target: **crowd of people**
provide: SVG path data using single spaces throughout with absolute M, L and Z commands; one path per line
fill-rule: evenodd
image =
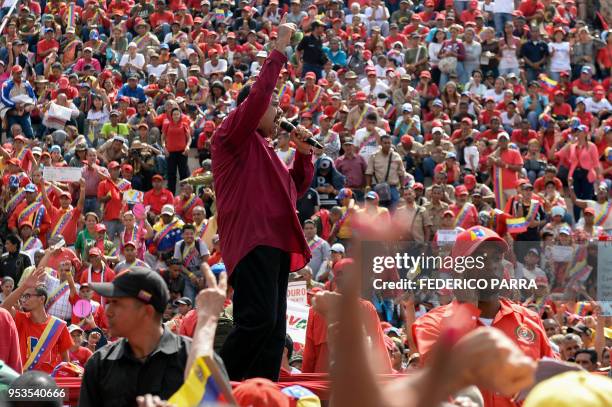
M 555 365 L 556 372 L 580 369 L 571 383 L 594 393 L 611 385 L 590 377 L 611 375 L 612 311 L 597 289 L 603 280 L 612 238 L 612 28 L 612 9 L 600 0 L 348 0 L 109 0 L 6 0 L 0 8 L 0 118 L 2 122 L 0 221 L 0 361 L 32 383 L 45 378 L 25 375 L 37 370 L 52 376 L 84 376 L 80 405 L 129 405 L 137 402 L 150 406 L 169 399 L 180 387 L 194 363 L 193 348 L 220 353 L 219 364 L 232 381 L 258 376 L 281 381 L 301 373 L 332 373 L 332 387 L 344 401 L 382 385 L 364 373 L 362 388 L 351 397 L 347 380 L 357 371 L 414 375 L 404 391 L 426 383 L 436 404 L 470 384 L 481 388 L 455 397 L 454 405 L 510 406 L 525 399 L 510 396 L 529 386 L 534 366 L 510 358 L 508 336 L 523 354 L 536 361 L 548 358 L 572 363 Z M 289 280 L 306 282 L 309 311 L 304 344 L 287 335 L 279 373 L 240 365 L 249 349 L 222 347 L 237 314 L 248 313 L 243 290 L 235 310 L 231 273 L 237 265 L 236 253 L 257 240 L 299 245 L 305 238 L 311 257 Z M 346 300 L 356 270 L 368 262 L 363 245 L 379 236 L 381 251 L 465 256 L 486 253 L 492 275 L 536 281 L 537 289 L 502 291 L 465 310 L 466 296 L 446 290 L 367 289 L 368 276 L 359 301 Z M 270 102 L 275 112 L 265 155 L 271 166 L 261 164 L 262 151 L 228 135 L 226 118 L 240 107 L 247 89 L 253 110 L 258 80 L 276 82 Z M 472 313 L 471 323 L 458 318 L 467 335 L 454 346 L 491 345 L 471 350 L 448 365 L 463 371 L 468 365 L 481 373 L 434 391 L 427 374 L 448 375 L 437 354 L 445 354 L 445 316 Z M 239 405 L 282 406 L 309 393 L 303 388 L 282 392 L 264 379 L 247 380 L 235 390 Z M 297 211 L 301 236 L 266 236 L 268 223 L 259 231 L 257 217 L 245 219 L 246 208 L 270 211 L 267 199 L 288 202 L 283 213 Z M 486 381 L 495 364 L 524 369 L 520 387 Z M 395 267 L 385 267 L 384 281 L 445 277 L 449 271 L 425 267 L 413 276 Z M 271 183 L 284 183 L 269 171 L 281 163 L 294 178 L 290 196 L 265 195 Z M 364 331 L 354 330 L 330 309 L 351 305 L 362 311 Z M 277 126 L 282 118 L 321 144 L 308 157 L 293 133 Z M 267 292 L 266 280 L 255 274 L 241 283 L 286 302 L 285 293 Z M 549 406 L 555 391 L 535 391 L 530 406 Z M 219 213 L 224 224 L 246 222 L 253 229 L 220 234 Z M 368 336 L 363 348 L 346 342 L 335 330 Z M 242 194 L 227 193 L 228 174 L 239 173 Z M 275 252 L 260 252 L 270 262 L 290 262 Z M 261 130 L 246 114 L 237 127 Z M 279 229 L 288 217 L 268 212 Z M 138 385 L 110 394 L 136 376 Z M 375 405 L 394 405 L 392 400 L 368 399 Z M 284 331 L 284 317 L 280 314 L 274 332 Z M 477 358 L 487 350 L 501 359 Z M 136 362 L 150 366 L 144 374 Z

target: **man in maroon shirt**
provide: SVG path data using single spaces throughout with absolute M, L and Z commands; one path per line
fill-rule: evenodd
M 314 172 L 311 148 L 303 141 L 312 134 L 300 126 L 290 134 L 297 149 L 293 169 L 288 169 L 275 152 L 271 138 L 276 135 L 279 113 L 277 97 L 271 100 L 280 71 L 287 60 L 284 51 L 295 29 L 292 24 L 281 24 L 278 30 L 278 38 L 274 49 L 264 63 L 254 84 L 245 86 L 238 95 L 237 106 L 220 125 L 212 139 L 213 173 L 217 203 L 218 228 L 225 265 L 233 288 L 234 328 L 227 338 L 221 353 L 231 380 L 241 380 L 252 377 L 263 377 L 274 380 L 278 379 L 286 332 L 286 297 L 289 273 L 304 268 L 311 256 L 296 211 L 296 201 L 309 187 Z M 257 199 L 244 199 L 253 196 Z

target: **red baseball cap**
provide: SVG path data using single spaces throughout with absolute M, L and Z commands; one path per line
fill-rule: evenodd
M 109 170 L 114 169 L 120 167 L 120 165 L 119 163 L 115 161 L 111 161 L 108 165 L 108 168 Z
M 261 378 L 252 378 L 243 382 L 233 390 L 233 395 L 240 406 L 259 407 L 290 407 L 290 401 L 289 397 L 282 393 L 275 383 L 267 379 Z
M 428 71 L 423 71 L 420 73 L 420 77 L 423 78 L 430 78 L 431 80 L 431 73 Z
M 469 256 L 475 252 L 483 242 L 494 242 L 498 244 L 505 253 L 508 249 L 508 245 L 505 240 L 500 237 L 497 233 L 490 229 L 480 226 L 475 226 L 458 234 L 455 241 L 451 254 L 454 257 L 464 257 Z
M 453 211 L 449 209 L 443 212 L 443 217 L 448 216 L 446 215 L 450 216 L 454 216 L 453 217 L 455 216 Z
M 468 190 L 465 185 L 460 185 L 456 187 L 455 188 L 455 195 L 458 196 L 464 195 L 468 195 Z
M 33 228 L 33 226 L 31 222 L 27 221 L 24 221 L 19 224 L 19 229 L 23 228 L 24 227 L 28 227 Z
M 23 70 L 21 66 L 19 65 L 14 65 L 11 69 L 11 73 L 21 73 Z
M 25 143 L 26 141 L 27 143 L 27 139 L 22 135 L 18 135 L 14 137 L 14 141 L 20 141 Z
M 7 164 L 11 164 L 19 167 L 21 164 L 20 160 L 14 157 L 7 161 Z
M 419 190 L 424 190 L 424 185 L 422 184 L 423 183 L 417 182 L 415 183 L 414 183 L 412 188 L 415 190 L 421 189 Z
M 594 216 L 595 215 L 595 211 L 594 208 L 590 207 L 586 208 L 583 211 L 584 214 L 589 214 Z
M 413 144 L 414 140 L 414 139 L 412 136 L 408 135 L 403 135 L 400 140 L 402 144 L 411 145 Z
M 100 249 L 96 247 L 92 247 L 89 251 L 88 253 L 90 257 L 93 256 L 102 256 L 102 253 Z
M 367 95 L 365 94 L 366 93 L 361 91 L 356 93 L 355 98 L 358 101 L 366 101 L 367 99 Z
M 469 125 L 470 127 L 473 123 L 470 117 L 464 117 L 461 121 L 461 123 L 465 123 Z
M 103 232 L 107 230 L 105 225 L 101 223 L 99 223 L 95 225 L 95 232 Z
M 72 196 L 70 192 L 66 191 L 62 191 L 60 195 L 60 198 L 65 197 L 69 198 L 67 199 L 72 199 Z
M 124 247 L 131 246 L 135 248 L 137 247 L 136 243 L 133 241 L 129 241 L 124 243 Z
M 133 173 L 133 167 L 129 164 L 123 164 L 121 167 L 121 169 L 125 172 Z
M 476 183 L 476 179 L 474 175 L 470 174 L 469 174 L 464 177 L 464 183 L 465 187 L 469 190 L 471 190 L 475 187 Z
M 161 175 L 157 174 L 156 174 L 152 176 L 152 181 L 159 180 L 159 181 L 163 181 L 163 177 Z
M 313 72 L 309 72 L 305 74 L 305 79 L 316 79 L 316 74 Z

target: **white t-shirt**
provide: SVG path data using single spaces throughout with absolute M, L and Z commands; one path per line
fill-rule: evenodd
M 355 144 L 359 150 L 359 154 L 367 161 L 371 155 L 375 153 L 380 147 L 378 144 L 376 137 L 370 137 L 370 134 L 367 129 L 364 127 L 355 132 Z M 379 134 L 379 138 L 387 133 L 382 129 L 377 127 L 375 130 Z M 369 137 L 372 139 L 368 141 Z
M 553 42 L 549 44 L 549 52 L 551 53 L 551 57 L 550 68 L 551 72 L 557 72 L 568 71 L 571 69 L 570 62 L 570 47 L 569 42 L 563 42 L 559 43 Z
M 598 103 L 592 97 L 585 99 L 585 103 L 586 111 L 588 112 L 597 114 L 602 111 L 607 110 L 609 111 L 612 110 L 612 106 L 606 98 L 602 98 Z
M 153 74 L 158 78 L 159 78 L 166 68 L 167 64 L 160 64 L 156 66 L 151 65 L 150 63 L 147 67 L 147 71 L 148 75 Z
M 466 146 L 464 149 L 465 168 L 472 170 L 472 172 L 476 172 L 478 167 L 479 157 L 479 152 L 477 146 L 472 145 L 470 146 Z M 474 163 L 475 167 L 471 164 Z
M 496 0 L 494 1 L 493 12 L 496 13 L 512 13 L 514 10 L 514 1 L 512 0 Z
M 494 100 L 496 104 L 501 102 L 502 101 L 504 96 L 504 92 L 503 91 L 498 94 L 494 88 L 490 89 L 489 89 L 485 92 L 484 97 L 486 99 L 490 97 Z
M 207 61 L 204 65 L 204 75 L 209 75 L 213 73 L 225 73 L 227 70 L 227 61 L 224 59 L 219 58 L 216 65 L 212 65 L 211 60 Z
M 119 64 L 121 68 L 122 67 L 129 63 L 134 66 L 140 69 L 144 68 L 145 62 L 145 58 L 143 54 L 137 53 L 134 58 L 130 57 L 129 53 L 127 53 L 123 55 Z

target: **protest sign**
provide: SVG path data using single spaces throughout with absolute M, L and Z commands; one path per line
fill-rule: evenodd
M 82 177 L 82 168 L 74 167 L 45 167 L 43 170 L 43 177 L 46 181 L 65 182 L 78 182 Z
M 287 300 L 295 302 L 306 305 L 307 303 L 307 286 L 306 281 L 293 281 L 288 284 Z
M 287 301 L 287 333 L 295 343 L 305 344 L 307 322 L 308 320 L 309 308 L 307 305 L 298 303 L 293 301 Z

